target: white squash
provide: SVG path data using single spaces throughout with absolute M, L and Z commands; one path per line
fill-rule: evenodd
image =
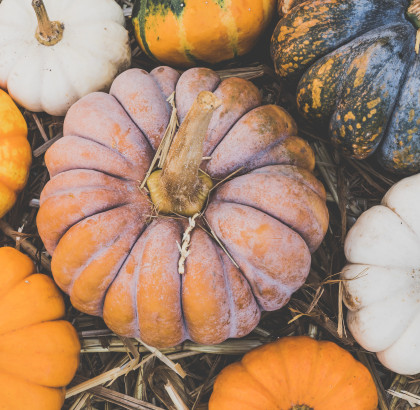
M 16 102 L 32 111 L 44 111 L 53 115 L 64 115 L 73 103 L 90 92 L 107 89 L 116 75 L 129 66 L 131 57 L 128 34 L 124 26 L 124 19 L 122 9 L 114 0 L 44 0 L 45 8 L 42 0 L 1 0 L 0 5 L 0 87 L 6 89 Z
M 359 344 L 369 351 L 376 352 L 379 360 L 389 369 L 402 374 L 415 374 L 420 372 L 420 173 L 400 181 L 387 192 L 379 206 L 375 206 L 363 213 L 348 233 L 345 243 L 345 255 L 350 264 L 343 269 L 342 278 L 346 280 L 344 284 L 344 301 L 349 310 L 347 318 L 348 327 Z

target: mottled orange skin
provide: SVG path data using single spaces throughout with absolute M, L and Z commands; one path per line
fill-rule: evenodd
M 0 251 L 0 409 L 9 410 L 19 409 L 50 410 L 59 410 L 64 402 L 65 386 L 72 380 L 78 366 L 80 346 L 76 331 L 67 321 L 61 320 L 65 314 L 64 302 L 59 290 L 48 276 L 34 273 L 34 266 L 31 259 L 13 248 L 3 247 Z
M 275 0 L 224 0 L 220 1 L 210 0 L 189 0 L 172 2 L 172 6 L 180 10 L 175 13 L 169 6 L 169 2 L 149 0 L 135 2 L 132 20 L 136 37 L 143 51 L 153 58 L 171 66 L 190 67 L 202 62 L 213 64 L 238 57 L 248 52 L 252 49 L 272 18 L 275 6 Z
M 26 184 L 32 159 L 30 146 L 27 140 L 27 125 L 21 113 L 8 94 L 0 89 L 0 218 L 6 214 L 11 209 L 15 202 L 18 194 Z
M 308 144 L 297 136 L 296 124 L 286 111 L 273 105 L 262 106 L 258 90 L 252 83 L 235 77 L 221 81 L 215 72 L 201 67 L 189 70 L 181 76 L 170 67 L 160 67 L 149 73 L 136 69 L 125 71 L 113 83 L 110 94 L 96 93 L 84 97 L 69 110 L 64 123 L 64 136 L 48 150 L 45 157 L 51 178 L 42 193 L 37 221 L 39 232 L 52 259 L 52 271 L 57 284 L 69 294 L 74 307 L 90 314 L 101 316 L 113 331 L 124 336 L 139 337 L 148 344 L 159 347 L 174 345 L 188 339 L 203 343 L 218 343 L 230 337 L 240 337 L 250 332 L 259 321 L 261 311 L 281 308 L 304 282 L 309 271 L 310 255 L 319 245 L 327 229 L 328 217 L 323 186 L 313 177 L 314 155 Z M 198 93 L 203 90 L 212 91 L 223 104 L 213 113 L 204 142 L 204 155 L 212 158 L 203 160 L 201 168 L 211 175 L 215 184 L 236 170 L 239 176 L 217 186 L 211 193 L 204 216 L 238 266 L 232 262 L 216 241 L 200 228 L 207 222 L 201 217 L 191 235 L 190 253 L 185 262 L 185 274 L 178 274 L 179 249 L 188 220 L 171 216 L 158 216 L 145 190 L 139 189 L 168 123 L 171 110 L 166 98 L 175 88 L 179 122 L 183 120 Z
M 367 368 L 353 358 L 349 353 L 332 342 L 324 341 L 316 341 L 308 337 L 299 337 L 286 337 L 253 350 L 246 354 L 241 361 L 227 366 L 217 377 L 209 404 L 209 410 L 286 410 L 305 405 L 314 410 L 376 410 L 378 400 L 375 384 Z

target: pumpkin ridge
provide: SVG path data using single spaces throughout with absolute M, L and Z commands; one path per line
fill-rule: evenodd
M 105 253 L 112 244 L 115 243 L 115 236 L 109 242 L 106 247 L 102 247 L 97 250 L 97 252 L 93 253 L 81 267 L 79 267 L 78 272 L 72 276 L 72 281 L 68 286 L 69 292 L 65 291 L 70 294 L 71 290 L 73 287 L 74 283 L 79 277 L 82 272 L 86 266 L 98 257 L 101 253 Z M 122 206 L 114 206 L 106 210 L 100 212 L 96 212 L 89 216 L 83 218 L 76 223 L 67 228 L 64 234 L 60 238 L 58 241 L 59 243 L 63 237 L 74 227 L 75 227 L 80 223 L 92 217 L 97 215 L 101 215 L 105 213 L 122 207 Z M 117 235 L 117 239 L 127 232 L 130 229 L 128 228 Z M 133 205 L 130 203 L 123 205 L 124 206 L 128 206 Z
M 344 283 L 344 293 L 343 300 L 345 304 L 349 311 L 356 312 L 370 304 L 378 302 L 390 296 L 386 293 L 375 296 L 367 301 L 363 299 L 358 298 L 355 301 L 352 296 L 352 291 L 348 289 L 349 285 L 345 282 L 358 279 L 363 275 L 366 270 L 372 268 L 377 269 L 377 268 L 381 269 L 385 268 L 382 266 L 378 265 L 357 263 L 352 263 L 351 266 L 360 267 L 360 273 L 354 275 L 351 273 L 349 278 L 346 268 L 351 265 L 348 265 L 344 267 L 342 275 L 346 280 Z M 401 286 L 395 285 L 390 292 L 395 292 L 397 293 L 401 291 L 407 286 L 405 282 Z M 396 281 L 400 277 L 401 271 L 399 270 L 394 274 L 390 273 L 395 277 Z M 396 268 L 390 268 L 384 267 L 389 271 L 390 272 Z M 397 283 L 400 284 L 401 281 Z
M 7 296 L 7 294 L 11 292 L 16 287 L 22 283 L 20 282 L 27 280 L 25 279 L 34 274 L 35 274 L 35 269 L 33 269 L 33 271 L 28 273 L 28 274 L 19 281 L 15 283 L 12 287 L 8 288 L 7 292 L 4 293 L 0 298 L 0 303 L 2 299 Z M 0 333 L 0 335 L 9 333 L 9 331 L 5 333 Z M 11 331 L 18 330 L 19 329 L 15 329 Z
M 218 250 L 217 246 L 215 246 L 213 240 L 211 242 L 215 248 L 217 254 L 221 264 L 222 265 L 224 281 L 227 292 L 229 304 L 229 317 L 230 321 L 229 326 L 229 337 L 234 336 L 237 332 L 237 313 L 234 304 L 233 295 L 230 282 L 226 271 L 226 267 L 224 262 Z M 239 269 L 242 276 L 247 280 L 240 269 Z
M 221 7 L 221 10 L 228 14 L 224 16 L 219 20 L 223 23 L 228 34 L 229 42 L 232 49 L 233 54 L 233 58 L 237 58 L 238 54 L 238 37 L 237 26 L 235 20 L 233 16 L 232 9 L 230 8 L 231 0 L 225 0 L 221 1 L 219 0 L 219 3 Z
M 206 156 L 211 156 L 218 146 L 222 141 L 224 138 L 239 121 L 247 114 L 254 109 L 258 107 L 258 106 L 251 107 L 250 105 L 240 116 L 239 116 L 224 133 L 224 135 L 219 140 L 213 147 L 210 152 L 206 153 Z M 216 93 L 219 88 L 224 81 L 228 80 L 229 79 L 225 79 L 219 82 L 219 83 L 216 87 L 212 92 Z M 222 98 L 221 100 L 222 102 L 220 110 L 224 107 Z M 231 77 L 231 79 L 236 79 L 237 81 L 237 78 L 233 77 Z M 203 142 L 206 143 L 206 140 Z M 218 96 L 218 94 L 215 95 Z
M 11 177 L 8 175 L 4 175 L 0 174 L 0 184 L 2 184 L 15 195 L 19 194 L 20 192 L 26 184 L 27 178 L 25 179 L 25 183 L 20 187 L 15 184 L 13 186 L 13 181 Z M 17 166 L 25 167 L 24 166 L 23 161 L 21 159 L 22 163 Z M 0 144 L 0 149 L 1 147 L 1 142 Z
M 236 338 L 245 336 L 248 332 L 244 334 L 243 330 L 238 325 L 239 310 L 237 309 L 233 292 L 233 282 L 230 277 L 227 271 L 226 263 L 232 263 L 226 253 L 222 250 L 218 249 L 219 254 L 222 262 L 224 273 L 226 278 L 226 282 L 228 286 L 228 293 L 231 298 L 231 316 L 233 311 L 234 323 L 234 327 L 232 324 L 229 338 Z M 255 324 L 253 327 L 257 325 L 261 317 L 261 309 L 252 291 L 252 287 L 250 283 L 244 273 L 240 268 L 235 266 L 241 278 L 246 284 L 250 292 L 252 298 L 258 311 Z M 222 258 L 225 257 L 226 261 Z
M 276 216 L 270 212 L 250 203 L 245 202 L 247 201 L 242 201 L 238 197 L 237 200 L 222 200 L 218 199 L 217 202 L 222 202 L 228 204 L 235 204 L 245 206 L 254 209 L 263 213 L 271 217 L 281 223 L 288 228 L 293 231 L 297 233 L 302 239 L 310 250 L 311 250 L 307 239 L 303 236 L 301 231 L 297 227 L 290 224 L 286 222 L 282 219 Z M 321 230 L 321 226 L 316 218 L 312 208 L 308 206 L 304 206 L 304 209 L 313 216 L 313 220 L 316 222 L 317 228 Z M 299 185 L 305 186 L 303 183 Z
M 404 318 L 405 322 L 401 327 L 401 322 L 402 321 L 398 322 L 398 327 L 393 324 L 392 329 L 394 334 L 391 342 L 381 346 L 379 351 L 384 351 L 388 349 L 396 343 L 397 343 L 402 336 L 406 331 L 410 329 L 413 324 L 410 320 L 417 317 L 420 311 L 420 308 L 417 311 L 406 308 Z M 361 307 L 356 310 L 352 310 L 353 316 L 358 316 L 362 315 L 372 307 L 377 306 L 385 305 L 390 302 L 392 303 L 393 300 L 401 294 L 403 294 L 406 299 L 406 290 L 400 287 L 399 292 L 397 291 L 391 295 L 386 296 L 376 300 Z M 374 349 L 370 341 L 366 344 L 366 340 L 362 347 L 367 347 L 367 350 L 372 351 L 378 350 L 378 346 Z M 348 326 L 352 333 L 356 334 L 351 323 L 350 319 L 352 316 L 349 310 L 348 315 Z M 411 297 L 408 297 L 408 299 L 413 300 L 415 296 Z M 397 329 L 401 332 L 396 332 Z M 388 326 L 392 326 L 389 323 Z
M 64 56 L 61 49 L 57 49 L 59 50 L 55 50 L 54 57 L 56 58 L 55 63 L 57 67 L 59 64 L 59 71 L 63 73 L 63 78 L 65 76 L 67 93 L 72 90 L 76 95 L 79 100 L 82 96 L 74 86 L 68 74 L 67 69 L 69 68 L 68 65 L 64 64 L 62 60 Z M 41 87 L 41 92 L 40 99 L 41 103 L 42 111 L 47 112 L 46 109 L 49 109 L 44 102 L 45 98 L 45 94 L 49 91 L 46 87 Z M 43 59 L 43 65 L 45 65 L 46 59 Z M 76 51 L 79 52 L 79 50 Z M 44 78 L 44 76 L 41 77 Z
M 354 374 L 352 370 L 356 367 L 359 367 L 357 361 L 352 357 L 353 361 L 348 364 L 348 366 L 344 372 L 342 368 L 341 367 L 340 375 L 341 377 L 334 386 L 330 387 L 330 388 L 327 394 L 321 399 L 321 404 L 323 400 L 328 400 L 331 396 L 336 397 L 335 391 L 340 388 L 347 384 L 348 379 Z M 365 389 L 369 387 L 365 385 Z M 350 353 L 346 351 L 346 354 L 347 352 L 350 356 Z
M 133 124 L 141 133 L 151 149 L 153 154 L 155 154 L 156 150 L 154 148 L 152 143 L 149 138 L 149 137 L 141 128 L 134 119 L 129 112 L 122 103 L 116 96 L 112 94 L 112 95 L 127 115 L 130 120 Z M 150 76 L 157 85 L 159 89 L 160 91 L 161 89 L 159 85 L 155 79 L 151 76 Z M 161 92 L 162 96 L 165 100 L 166 102 L 166 99 L 163 93 Z M 160 136 L 160 142 L 163 137 L 163 135 Z M 168 124 L 166 124 L 167 128 Z
M 390 116 L 396 105 L 393 92 L 396 88 L 396 96 L 408 70 L 409 62 L 391 60 L 395 56 L 394 52 L 401 53 L 408 50 L 410 41 L 406 39 L 400 44 L 399 39 L 403 40 L 403 34 L 407 34 L 407 24 L 388 25 L 379 36 L 377 41 L 373 42 L 367 49 L 360 53 L 356 53 L 350 60 L 346 73 L 347 75 L 342 77 L 341 90 L 335 110 L 330 120 L 330 133 L 333 142 L 341 147 L 343 151 L 355 158 L 362 159 L 372 154 L 378 147 L 383 138 L 390 120 Z M 360 80 L 360 84 L 351 84 L 352 80 L 357 83 L 362 59 L 372 60 L 377 53 L 383 62 L 379 70 L 368 64 Z M 380 85 L 386 85 L 389 81 L 389 74 L 392 70 L 396 74 L 392 77 L 398 80 L 398 85 L 393 89 L 387 88 L 386 94 L 382 92 Z M 366 90 L 372 84 L 371 102 L 364 98 Z M 377 79 L 381 79 L 381 83 L 375 83 L 368 78 L 372 75 Z M 385 61 L 385 48 L 393 48 L 388 53 L 389 58 Z M 377 106 L 369 107 L 372 100 L 378 100 Z M 363 124 L 362 128 L 357 128 L 357 124 Z M 344 123 L 340 120 L 344 118 Z
M 303 284 L 306 279 L 307 274 L 304 279 L 297 284 L 278 283 L 278 280 L 267 272 L 263 271 L 260 267 L 255 266 L 252 262 L 246 260 L 246 259 L 240 252 L 233 249 L 228 242 L 223 239 L 222 235 L 217 233 L 219 229 L 215 226 L 211 226 L 211 222 L 207 218 L 208 224 L 216 233 L 219 240 L 224 246 L 238 265 L 240 271 L 247 280 L 253 292 L 253 295 L 261 311 L 269 311 L 278 309 L 281 307 L 271 308 L 263 305 L 268 303 L 267 302 L 264 295 L 260 292 L 258 279 L 264 278 L 264 283 L 268 283 L 277 289 L 280 289 L 286 296 L 287 300 L 289 300 L 292 294 Z M 294 234 L 304 243 L 309 254 L 309 250 L 303 238 L 296 232 L 280 221 L 266 213 L 252 206 L 239 204 L 227 201 L 213 201 L 212 204 L 238 205 L 240 207 L 252 209 L 265 216 L 272 219 L 281 224 L 289 231 Z M 247 266 L 251 268 L 251 272 L 247 273 L 248 269 L 243 269 Z M 268 304 L 271 305 L 274 303 L 270 298 Z M 284 306 L 287 302 L 281 305 Z M 283 272 L 278 270 L 277 272 Z
M 317 60 L 332 52 L 334 50 L 347 44 L 355 39 L 359 36 L 363 35 L 372 30 L 379 28 L 383 22 L 395 22 L 399 21 L 404 10 L 402 4 L 394 4 L 390 1 L 384 5 L 385 1 L 370 0 L 360 3 L 360 7 L 368 8 L 368 10 L 363 9 L 364 16 L 375 13 L 375 18 L 373 22 L 367 18 L 363 21 L 361 21 L 357 30 L 353 31 L 351 35 L 344 33 L 335 36 L 337 43 L 330 44 L 319 52 L 319 49 L 311 49 L 307 52 L 303 51 L 302 56 L 310 54 L 310 61 L 307 57 L 303 62 L 302 66 L 294 67 L 294 71 L 286 70 L 292 67 L 279 68 L 277 59 L 282 57 L 282 47 L 278 41 L 280 24 L 275 28 L 272 39 L 271 50 L 271 56 L 277 73 L 280 77 L 295 76 L 300 72 L 304 72 Z M 289 43 L 287 29 L 295 30 L 292 22 L 300 16 L 305 24 L 311 21 L 317 22 L 311 29 L 316 31 L 316 39 L 320 38 L 323 41 L 321 34 L 317 29 L 319 25 L 325 35 L 324 24 L 328 21 L 328 30 L 332 25 L 337 26 L 346 24 L 340 16 L 336 17 L 331 24 L 331 15 L 334 14 L 334 9 L 338 9 L 335 0 L 328 1 L 327 8 L 323 8 L 325 1 L 311 0 L 296 5 L 281 21 L 284 23 L 286 39 L 281 40 L 282 43 Z M 357 8 L 357 3 L 350 0 L 345 0 L 341 3 L 345 3 L 349 8 L 354 7 L 353 13 L 357 11 L 361 13 Z M 302 35 L 297 37 L 298 43 L 304 36 Z M 291 61 L 287 65 L 292 66 Z M 398 9 L 401 13 L 396 12 Z M 346 38 L 342 39 L 345 34 Z M 383 12 L 382 16 L 379 12 Z
M 302 179 L 296 178 L 296 175 L 283 172 L 284 168 L 289 169 L 295 169 L 301 173 L 302 168 L 298 166 L 294 165 L 288 165 L 284 164 L 281 165 L 282 169 L 273 169 L 274 172 L 270 172 L 269 167 L 277 167 L 277 165 L 270 165 L 262 167 L 256 168 L 247 173 L 252 174 L 278 174 L 278 170 L 281 175 L 287 178 L 297 182 L 310 190 L 317 196 L 321 199 L 325 201 L 326 195 L 324 188 L 324 192 L 317 191 L 314 187 L 309 184 L 306 179 Z M 313 174 L 305 169 L 302 170 L 307 171 L 313 178 Z M 265 172 L 265 168 L 268 170 Z
M 113 210 L 124 206 L 131 205 L 131 203 L 127 202 L 129 203 L 123 203 L 118 205 L 114 205 L 105 208 L 99 212 L 97 210 L 92 213 L 93 214 L 86 215 L 79 219 L 74 223 L 66 227 L 55 245 L 53 250 L 50 249 L 52 253 L 54 252 L 57 245 L 60 240 L 66 235 L 68 231 L 81 222 L 95 215 L 108 212 Z M 48 249 L 46 250 L 50 253 Z
M 129 258 L 130 258 L 133 249 L 143 234 L 150 224 L 145 223 L 141 232 L 137 235 L 130 248 L 130 249 L 126 254 L 126 256 L 117 271 L 107 288 L 103 293 L 103 297 L 101 303 L 101 316 L 103 316 L 104 305 L 107 293 L 109 289 L 112 285 Z M 139 279 L 139 274 L 134 275 L 135 281 L 135 286 L 132 287 L 132 290 L 135 309 L 134 309 L 136 317 L 136 323 L 138 323 L 138 317 L 137 300 L 136 296 L 137 286 Z
M 117 232 L 115 236 L 113 236 L 106 245 L 102 245 L 97 251 L 90 255 L 90 259 L 89 257 L 84 264 L 80 266 L 78 270 L 72 276 L 72 280 L 68 287 L 69 291 L 68 292 L 71 298 L 72 290 L 75 282 L 83 272 L 88 265 L 102 254 L 106 253 L 113 244 L 126 234 L 127 234 L 131 227 L 129 225 L 125 230 Z M 92 215 L 86 218 L 84 218 L 76 224 L 72 225 L 66 232 L 67 233 L 68 231 L 79 223 L 93 216 L 104 214 L 106 212 L 114 210 L 122 207 L 117 206 L 102 212 L 96 212 Z M 129 252 L 120 265 L 111 283 L 112 283 L 126 260 L 128 258 Z M 134 244 L 136 243 L 141 234 L 147 226 L 147 223 L 144 225 L 140 234 L 136 235 L 136 239 L 134 240 Z M 129 203 L 123 206 L 129 206 L 133 204 Z M 133 244 L 130 248 L 130 253 L 133 246 Z M 103 308 L 103 301 L 102 303 L 102 310 Z M 65 234 L 61 237 L 62 239 Z
M 133 20 L 135 24 L 136 24 L 138 28 L 135 32 L 137 38 L 138 38 L 139 42 L 144 48 L 147 54 L 152 58 L 156 60 L 156 58 L 150 49 L 147 40 L 146 41 L 145 25 L 137 23 L 140 20 L 145 20 L 146 18 L 147 0 L 139 2 L 135 2 L 134 7 L 132 11 L 132 15 L 135 16 Z
M 266 386 L 264 383 L 263 383 L 249 371 L 247 366 L 246 363 L 244 363 L 242 359 L 238 362 L 235 362 L 240 365 L 245 369 L 246 373 L 259 388 L 262 391 L 267 394 L 267 395 L 271 400 L 274 403 L 276 403 L 277 399 L 272 393 Z
M 56 197 L 64 193 L 65 194 L 71 193 L 75 190 L 84 189 L 104 189 L 109 191 L 118 193 L 122 189 L 103 184 L 98 183 L 92 184 L 87 184 L 69 187 L 59 187 L 58 189 L 54 189 L 54 192 L 46 193 L 43 190 L 43 195 L 41 195 L 41 203 L 46 202 L 44 201 L 51 197 Z M 56 175 L 51 178 L 50 181 L 55 181 L 58 177 L 63 175 L 68 176 L 66 175 L 72 176 L 72 174 L 76 174 L 75 177 L 79 177 L 81 172 L 86 171 L 100 175 L 101 174 L 105 175 L 110 178 L 115 179 L 118 184 L 121 180 L 122 182 L 121 186 L 125 187 L 130 185 L 134 185 L 138 182 L 130 179 L 124 179 L 121 177 L 113 175 L 109 173 L 92 169 L 79 168 L 69 169 L 70 170 L 63 171 Z
M 68 136 L 70 137 L 74 137 L 83 139 L 99 145 L 114 152 L 128 163 L 131 165 L 137 165 L 132 163 L 123 153 L 111 146 L 109 146 L 92 138 L 86 136 L 78 135 L 66 135 L 64 138 Z M 122 176 L 112 174 L 108 172 L 100 170 L 96 170 L 92 168 L 73 168 L 76 169 L 91 169 L 105 174 L 118 179 L 123 180 L 132 181 L 132 179 L 122 177 Z M 72 170 L 74 169 L 69 169 L 65 171 L 61 171 L 60 173 Z
M 395 113 L 399 106 L 400 101 L 407 81 L 410 79 L 409 75 L 415 63 L 416 58 L 413 56 L 410 61 L 408 61 L 405 67 L 404 73 L 402 74 L 397 95 L 396 95 L 391 113 L 388 117 L 388 121 L 385 128 L 382 139 L 380 144 L 383 145 L 388 138 L 388 137 L 392 138 L 394 136 L 388 135 Z
M 397 210 L 392 207 L 389 206 L 381 203 L 382 206 L 384 206 L 394 213 L 402 222 L 410 232 L 411 231 L 414 235 L 419 241 L 419 245 L 420 243 L 420 236 L 411 226 L 411 224 L 410 224 L 403 219 L 397 211 Z
M 135 303 L 134 303 L 136 315 L 136 322 L 140 331 L 140 338 L 141 336 L 141 330 L 139 323 L 139 317 L 138 298 L 137 294 L 138 290 L 138 286 L 140 279 L 140 275 L 138 274 L 135 279 L 134 296 Z M 182 313 L 181 317 L 183 338 L 184 339 L 189 337 L 189 330 L 184 316 Z M 183 302 L 182 298 L 183 280 L 183 276 L 182 274 L 180 280 L 179 293 L 179 297 L 180 311 L 183 312 Z M 141 250 L 141 259 L 143 259 L 143 254 L 152 232 L 150 232 L 148 237 L 145 238 L 143 246 Z M 180 244 L 182 243 L 182 235 L 180 235 L 178 239 Z M 138 273 L 141 268 L 141 264 L 139 264 Z M 176 225 L 180 225 L 179 221 L 176 221 Z M 180 231 L 183 232 L 182 225 Z M 148 228 L 151 224 L 147 226 Z
M 1 369 L 0 372 L 0 374 L 2 374 L 6 375 L 15 379 L 23 380 L 24 382 L 34 386 L 39 386 L 48 389 L 57 390 L 57 391 L 61 390 L 65 390 L 65 389 L 64 385 L 63 387 L 50 386 L 42 384 L 37 383 L 28 379 L 23 378 L 10 372 L 5 369 Z
M 411 90 L 419 89 L 415 85 L 420 83 L 420 60 L 415 58 L 407 73 L 401 86 L 400 92 L 393 111 L 380 147 L 380 156 L 379 161 L 385 168 L 397 172 L 401 169 L 402 172 L 417 172 L 416 166 L 420 161 L 420 141 L 418 128 L 419 124 L 414 122 L 415 118 L 410 118 L 411 111 L 416 113 L 420 105 L 420 101 L 411 100 L 411 104 L 406 103 L 412 94 Z M 414 132 L 407 135 L 406 129 Z
M 328 121 L 332 118 L 337 108 L 338 102 L 342 99 L 343 91 L 343 83 L 347 75 L 347 71 L 353 60 L 363 54 L 378 41 L 377 36 L 381 35 L 385 29 L 391 29 L 402 24 L 393 22 L 385 26 L 369 30 L 359 36 L 348 41 L 325 55 L 314 62 L 302 76 L 297 87 L 297 103 L 299 111 L 308 119 Z M 304 95 L 311 90 L 311 96 L 309 97 Z M 333 69 L 335 77 L 330 73 Z M 330 93 L 327 95 L 323 95 L 326 91 Z M 325 106 L 329 106 L 326 112 Z M 338 61 L 336 65 L 336 58 Z

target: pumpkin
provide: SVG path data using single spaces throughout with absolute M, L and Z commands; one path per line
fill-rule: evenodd
M 0 89 L 0 218 L 4 216 L 12 207 L 16 201 L 18 192 L 22 190 L 26 183 L 29 173 L 32 158 L 30 145 L 27 140 L 27 125 L 21 113 L 8 94 Z
M 305 336 L 286 337 L 252 350 L 239 361 L 228 366 L 217 376 L 209 404 L 209 410 L 289 410 L 307 410 L 311 409 L 334 410 L 373 410 L 377 408 L 378 399 L 375 384 L 367 368 L 353 358 L 350 353 L 330 341 L 317 341 Z
M 34 273 L 34 266 L 30 258 L 13 248 L 3 247 L 0 252 L 0 408 L 10 410 L 19 409 L 48 410 L 60 410 L 64 401 L 65 387 L 72 379 L 78 366 L 80 345 L 76 331 L 69 322 L 61 320 L 65 314 L 65 306 L 60 292 L 51 278 L 45 275 Z
M 420 171 L 420 58 L 418 51 L 420 40 L 420 0 L 315 0 L 309 1 L 293 0 L 282 4 L 287 15 L 278 22 L 271 41 L 271 54 L 277 74 L 283 78 L 292 79 L 301 77 L 297 89 L 297 104 L 303 116 L 310 120 L 328 123 L 331 139 L 346 155 L 361 160 L 376 152 L 378 160 L 386 168 L 394 172 L 413 173 Z
M 366 349 L 377 353 L 379 360 L 387 367 L 396 372 L 404 374 L 420 373 L 420 212 L 417 204 L 420 199 L 420 173 L 400 181 L 387 192 L 380 205 L 374 206 L 362 214 L 348 233 L 345 243 L 345 254 L 349 263 L 343 270 L 342 275 L 345 292 L 344 301 L 349 310 L 347 318 L 348 327 L 357 341 Z
M 1 0 L 0 8 L 0 87 L 6 89 L 16 102 L 32 111 L 44 111 L 53 115 L 64 115 L 73 102 L 93 91 L 107 89 L 118 72 L 128 67 L 130 63 L 130 49 L 128 41 L 128 33 L 123 26 L 124 18 L 122 10 L 114 0 L 45 0 L 45 7 L 43 0 L 8 0 Z
M 136 0 L 133 7 L 132 20 L 137 40 L 144 52 L 152 58 L 169 65 L 184 67 L 205 63 L 213 64 L 238 57 L 247 53 L 253 48 L 262 33 L 270 22 L 275 6 L 275 0 L 232 0 L 228 2 L 222 1 L 208 0 Z
M 47 150 L 45 159 L 51 178 L 42 191 L 37 219 L 38 230 L 47 250 L 52 256 L 52 271 L 57 284 L 70 295 L 72 304 L 81 311 L 103 317 L 106 323 L 115 333 L 129 337 L 139 337 L 148 344 L 159 347 L 175 345 L 187 338 L 202 343 L 217 343 L 229 337 L 240 337 L 250 332 L 259 321 L 261 311 L 281 308 L 304 282 L 310 268 L 310 253 L 318 247 L 327 229 L 328 216 L 323 185 L 310 173 L 314 166 L 314 155 L 308 144 L 298 137 L 295 122 L 286 111 L 275 105 L 262 106 L 259 91 L 251 82 L 237 78 L 221 80 L 214 71 L 204 68 L 193 68 L 181 74 L 168 67 L 158 67 L 149 74 L 141 69 L 130 69 L 116 78 L 109 94 L 93 93 L 81 99 L 69 110 L 64 123 L 64 137 Z M 148 193 L 141 187 L 170 120 L 171 112 L 167 99 L 174 92 L 180 126 L 163 166 L 147 178 Z

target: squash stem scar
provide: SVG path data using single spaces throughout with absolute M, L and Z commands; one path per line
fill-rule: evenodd
M 36 30 L 35 37 L 39 43 L 48 46 L 52 46 L 56 44 L 61 40 L 63 36 L 64 26 L 61 22 L 57 21 L 50 21 L 43 0 L 32 0 L 32 6 L 35 12 L 38 22 L 37 32 Z

